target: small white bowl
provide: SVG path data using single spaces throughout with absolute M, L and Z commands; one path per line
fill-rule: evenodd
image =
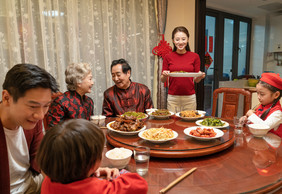
M 146 109 L 146 113 L 148 114 L 152 112 L 158 110 L 155 108 L 149 108 L 151 109 Z
M 248 125 L 250 132 L 254 135 L 252 136 L 258 137 L 262 137 L 266 135 L 270 129 L 269 126 L 268 126 L 264 124 L 250 124 Z
M 130 160 L 132 155 L 132 151 L 130 149 L 122 148 L 114 148 L 114 149 L 107 151 L 105 155 L 109 162 L 112 167 L 120 169 L 125 168 L 127 164 L 128 164 Z

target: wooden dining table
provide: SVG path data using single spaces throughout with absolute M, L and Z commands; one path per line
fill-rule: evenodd
M 151 154 L 148 173 L 142 177 L 148 182 L 148 194 L 155 194 L 192 168 L 196 167 L 198 169 L 166 192 L 169 194 L 196 193 L 266 193 L 264 192 L 279 193 L 282 191 L 282 153 L 281 138 L 271 133 L 262 138 L 254 137 L 249 131 L 247 127 L 244 127 L 242 132 L 234 130 L 233 120 L 222 120 L 228 122 L 230 126 L 220 129 L 224 132 L 224 136 L 210 141 L 201 141 L 188 136 L 183 132 L 185 128 L 196 126 L 195 121 L 185 121 L 175 116 L 171 116 L 168 120 L 157 120 L 153 118 L 148 118 L 145 122 L 147 129 L 159 127 L 169 128 L 178 132 L 178 137 L 172 141 L 161 144 L 151 143 L 141 139 L 137 135 L 129 136 L 125 136 L 108 130 L 104 126 L 104 131 L 107 138 L 107 143 L 105 147 L 104 152 L 115 147 L 125 147 L 133 150 L 137 146 L 147 146 L 151 148 Z M 126 169 L 135 173 L 135 161 L 132 157 Z M 102 166 L 108 166 L 109 164 L 105 156 L 102 161 Z M 106 123 L 114 120 L 114 118 L 107 118 Z

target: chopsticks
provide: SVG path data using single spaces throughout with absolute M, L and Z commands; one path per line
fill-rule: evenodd
M 260 103 L 258 104 L 251 109 L 254 111 L 260 106 Z
M 197 168 L 195 167 L 191 169 L 184 174 L 182 175 L 172 182 L 166 187 L 161 190 L 160 191 L 159 193 L 163 194 L 165 193 L 179 182 L 185 178 L 187 176 L 193 173 Z

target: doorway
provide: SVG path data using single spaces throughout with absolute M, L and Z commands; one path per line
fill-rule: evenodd
M 204 88 L 205 92 L 204 101 L 204 109 L 208 115 L 211 115 L 212 99 L 212 95 L 214 90 L 219 87 L 220 81 L 229 81 L 242 78 L 249 74 L 250 56 L 251 25 L 252 19 L 215 10 L 208 9 L 206 11 L 205 42 L 205 57 L 206 55 L 205 66 L 206 78 L 204 82 Z

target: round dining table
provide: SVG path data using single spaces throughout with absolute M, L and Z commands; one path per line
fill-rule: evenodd
M 172 129 L 178 133 L 177 138 L 165 143 L 152 143 L 142 139 L 136 135 L 127 136 L 108 130 L 103 126 L 107 141 L 104 152 L 115 147 L 124 147 L 133 150 L 137 146 L 147 146 L 151 149 L 150 154 L 149 171 L 142 177 L 148 182 L 148 194 L 154 194 L 158 193 L 169 184 L 188 171 L 193 168 L 197 168 L 194 172 L 179 182 L 167 191 L 168 194 L 193 193 L 265 193 L 269 192 L 274 193 L 282 193 L 282 153 L 281 138 L 271 133 L 261 138 L 255 137 L 250 133 L 247 127 L 243 127 L 242 131 L 234 130 L 233 120 L 221 119 L 229 124 L 227 127 L 219 129 L 225 133 L 222 137 L 206 141 L 199 140 L 189 136 L 184 133 L 184 129 L 191 127 L 196 126 L 195 121 L 187 121 L 172 115 L 169 119 L 163 120 L 157 120 L 153 118 L 147 118 L 145 122 L 146 128 L 158 128 L 162 127 Z M 135 173 L 135 161 L 132 157 L 126 169 Z M 103 156 L 102 166 L 109 166 L 107 159 Z M 114 120 L 114 118 L 107 118 L 106 123 Z

